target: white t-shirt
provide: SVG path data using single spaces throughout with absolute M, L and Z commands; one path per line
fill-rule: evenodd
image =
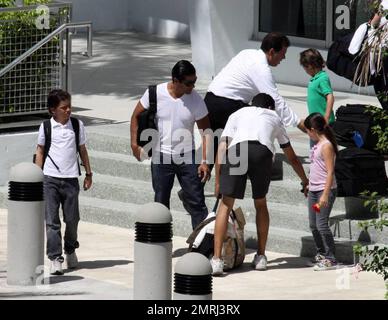
M 245 107 L 231 114 L 222 133 L 222 137 L 228 137 L 232 138 L 229 148 L 239 143 L 246 141 L 257 141 L 266 146 L 274 155 L 276 151 L 274 144 L 275 137 L 281 146 L 290 143 L 285 129 L 279 117 L 276 112 L 268 109 L 253 107 Z
M 205 117 L 208 113 L 207 108 L 201 96 L 194 90 L 190 94 L 186 94 L 177 99 L 173 98 L 168 91 L 167 87 L 168 83 L 165 83 L 157 85 L 157 112 L 156 116 L 157 124 L 160 140 L 160 145 L 158 144 L 155 151 L 173 155 L 177 155 L 190 152 L 195 148 L 193 131 L 195 122 Z M 149 109 L 149 95 L 148 88 L 139 101 L 145 109 Z
M 254 96 L 260 93 L 266 93 L 272 96 L 275 102 L 275 108 L 282 121 L 285 126 L 297 126 L 299 119 L 295 113 L 287 104 L 284 99 L 279 93 L 276 85 L 269 65 L 265 54 L 262 50 L 246 49 L 237 54 L 220 72 L 213 80 L 209 86 L 208 90 L 217 96 L 224 97 L 235 100 L 241 100 L 246 103 L 250 103 Z
M 49 150 L 49 154 L 52 159 L 59 168 L 59 171 L 54 165 L 49 157 L 46 158 L 43 170 L 44 175 L 61 178 L 75 178 L 79 176 L 79 173 L 75 135 L 72 124 L 70 119 L 65 125 L 57 122 L 52 118 L 50 119 L 51 127 L 51 145 Z M 78 119 L 79 123 L 79 145 L 84 145 L 86 141 L 84 126 L 82 121 Z M 44 127 L 42 122 L 40 126 L 38 136 L 38 144 L 44 147 L 45 143 Z

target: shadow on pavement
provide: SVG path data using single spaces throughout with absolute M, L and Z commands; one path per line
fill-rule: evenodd
M 64 275 L 58 276 L 51 276 L 48 278 L 44 278 L 43 280 L 43 284 L 47 283 L 48 284 L 54 284 L 66 282 L 73 281 L 82 280 L 85 278 L 81 276 L 69 276 L 65 274 Z
M 49 115 L 45 113 L 40 114 L 30 115 L 21 115 L 9 117 L 0 118 L 0 134 L 15 133 L 29 132 L 34 131 L 38 132 L 40 124 L 45 120 L 49 119 Z M 91 126 L 96 126 L 110 124 L 115 124 L 129 122 L 127 121 L 118 122 L 113 120 L 101 118 L 85 116 L 76 114 L 77 111 L 88 110 L 88 109 L 76 107 L 73 107 L 72 116 L 76 117 L 82 121 L 86 127 Z
M 112 267 L 118 265 L 126 265 L 130 263 L 133 263 L 133 261 L 127 260 L 96 260 L 92 261 L 82 261 L 78 263 L 78 267 L 75 269 L 66 269 L 66 273 L 68 273 L 81 269 L 94 269 L 107 268 Z
M 268 269 L 290 269 L 307 268 L 311 267 L 311 259 L 302 257 L 286 257 L 282 258 L 279 258 L 271 260 L 268 261 Z

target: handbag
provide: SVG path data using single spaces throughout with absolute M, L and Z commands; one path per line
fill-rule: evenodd
M 149 95 L 149 108 L 145 110 L 138 115 L 137 143 L 142 148 L 147 145 L 146 150 L 148 157 L 152 157 L 152 149 L 156 146 L 157 142 L 154 136 L 147 136 L 147 139 L 141 139 L 141 135 L 144 130 L 151 129 L 157 131 L 155 120 L 156 115 L 157 111 L 157 102 L 156 85 L 151 85 L 148 87 Z

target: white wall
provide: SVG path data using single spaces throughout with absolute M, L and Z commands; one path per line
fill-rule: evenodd
M 128 30 L 132 30 L 150 34 L 154 34 L 161 37 L 178 39 L 190 42 L 189 19 L 187 6 L 190 0 L 91 0 L 69 0 L 73 5 L 73 21 L 93 21 L 93 31 Z
M 211 20 L 212 16 L 210 12 L 210 0 L 198 0 L 189 2 L 189 9 L 188 7 L 190 24 L 191 43 L 196 43 L 192 48 L 192 59 L 194 63 L 199 80 L 199 81 L 211 79 L 211 75 L 215 74 L 215 64 L 213 52 L 214 53 L 212 31 L 212 22 Z
M 229 60 L 241 50 L 248 48 L 259 48 L 261 43 L 258 41 L 251 41 L 254 28 L 254 0 L 208 0 L 208 4 L 211 24 L 206 22 L 201 26 L 204 28 L 209 28 L 208 32 L 200 31 L 200 35 L 196 35 L 197 29 L 191 29 L 192 48 L 202 47 L 204 43 L 211 43 L 211 46 L 206 46 L 201 55 L 194 55 L 195 49 L 193 49 L 193 63 L 200 72 L 198 77 L 203 78 L 210 79 L 220 71 L 229 61 Z M 299 64 L 299 53 L 308 47 L 294 46 L 291 42 L 291 46 L 288 50 L 286 59 L 280 65 L 273 69 L 273 73 L 277 82 L 287 84 L 302 86 L 306 86 L 310 77 L 304 71 Z M 351 81 L 342 78 L 329 71 L 329 75 L 331 79 L 332 85 L 335 90 L 358 92 L 358 87 L 351 88 Z M 327 54 L 327 50 L 319 49 L 325 59 Z M 366 93 L 366 89 L 362 89 L 360 93 Z M 209 66 L 209 62 L 213 62 L 214 66 Z M 195 0 L 199 2 L 206 0 Z M 202 39 L 207 36 L 209 39 Z M 200 15 L 197 19 L 201 19 Z
M 133 0 L 70 0 L 66 2 L 73 2 L 73 22 L 84 21 L 92 21 L 94 31 L 124 30 L 128 30 L 129 26 L 129 10 L 130 4 Z
M 129 0 L 129 28 L 133 30 L 151 34 L 155 34 L 162 37 L 179 39 L 186 41 L 190 41 L 188 2 L 194 2 L 197 0 Z
M 70 0 L 73 4 L 73 21 L 92 20 L 94 31 L 123 30 L 133 30 L 156 35 L 163 37 L 191 41 L 192 45 L 193 62 L 197 70 L 200 79 L 209 80 L 222 69 L 233 56 L 243 49 L 248 48 L 260 48 L 260 41 L 251 41 L 254 28 L 254 0 L 117 0 Z M 299 65 L 299 52 L 307 48 L 292 45 L 288 50 L 287 59 L 277 67 L 273 69 L 276 80 L 280 83 L 305 86 L 309 78 Z M 358 87 L 351 88 L 351 82 L 330 72 L 329 72 L 334 90 L 357 92 Z M 327 50 L 320 50 L 323 56 L 327 56 Z M 363 89 L 360 93 L 365 93 L 367 89 Z

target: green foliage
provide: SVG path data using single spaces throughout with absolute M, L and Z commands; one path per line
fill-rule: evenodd
M 378 141 L 376 146 L 376 150 L 382 154 L 388 154 L 388 112 L 381 108 L 373 106 L 368 106 L 366 112 L 371 114 L 373 117 L 375 125 L 371 129 L 373 134 L 378 136 Z
M 388 285 L 388 246 L 382 246 L 374 245 L 373 247 L 369 246 L 363 246 L 359 243 L 354 246 L 354 252 L 362 258 L 363 258 L 361 265 L 364 270 L 374 272 L 377 274 L 382 276 Z M 388 200 L 380 196 L 375 192 L 371 193 L 366 191 L 361 194 L 369 199 L 365 201 L 364 206 L 368 206 L 371 205 L 372 209 L 377 209 L 379 213 L 379 218 L 376 219 L 359 222 L 359 225 L 364 231 L 371 227 L 383 233 L 384 228 L 388 227 Z M 385 298 L 388 299 L 388 286 Z
M 49 89 L 55 86 L 55 79 L 59 78 L 58 74 L 59 66 L 59 38 L 56 37 L 6 74 L 0 78 L 0 115 L 9 113 L 29 111 L 45 110 L 45 98 Z M 41 29 L 37 28 L 36 21 L 45 12 L 34 9 L 30 10 L 6 11 L 0 13 L 0 69 L 2 69 L 37 43 L 58 27 L 62 16 L 68 14 L 64 10 L 57 12 L 50 12 L 49 29 Z M 53 0 L 24 0 L 24 6 L 36 6 L 49 3 Z M 0 0 L 0 7 L 14 7 L 16 2 L 12 0 Z

